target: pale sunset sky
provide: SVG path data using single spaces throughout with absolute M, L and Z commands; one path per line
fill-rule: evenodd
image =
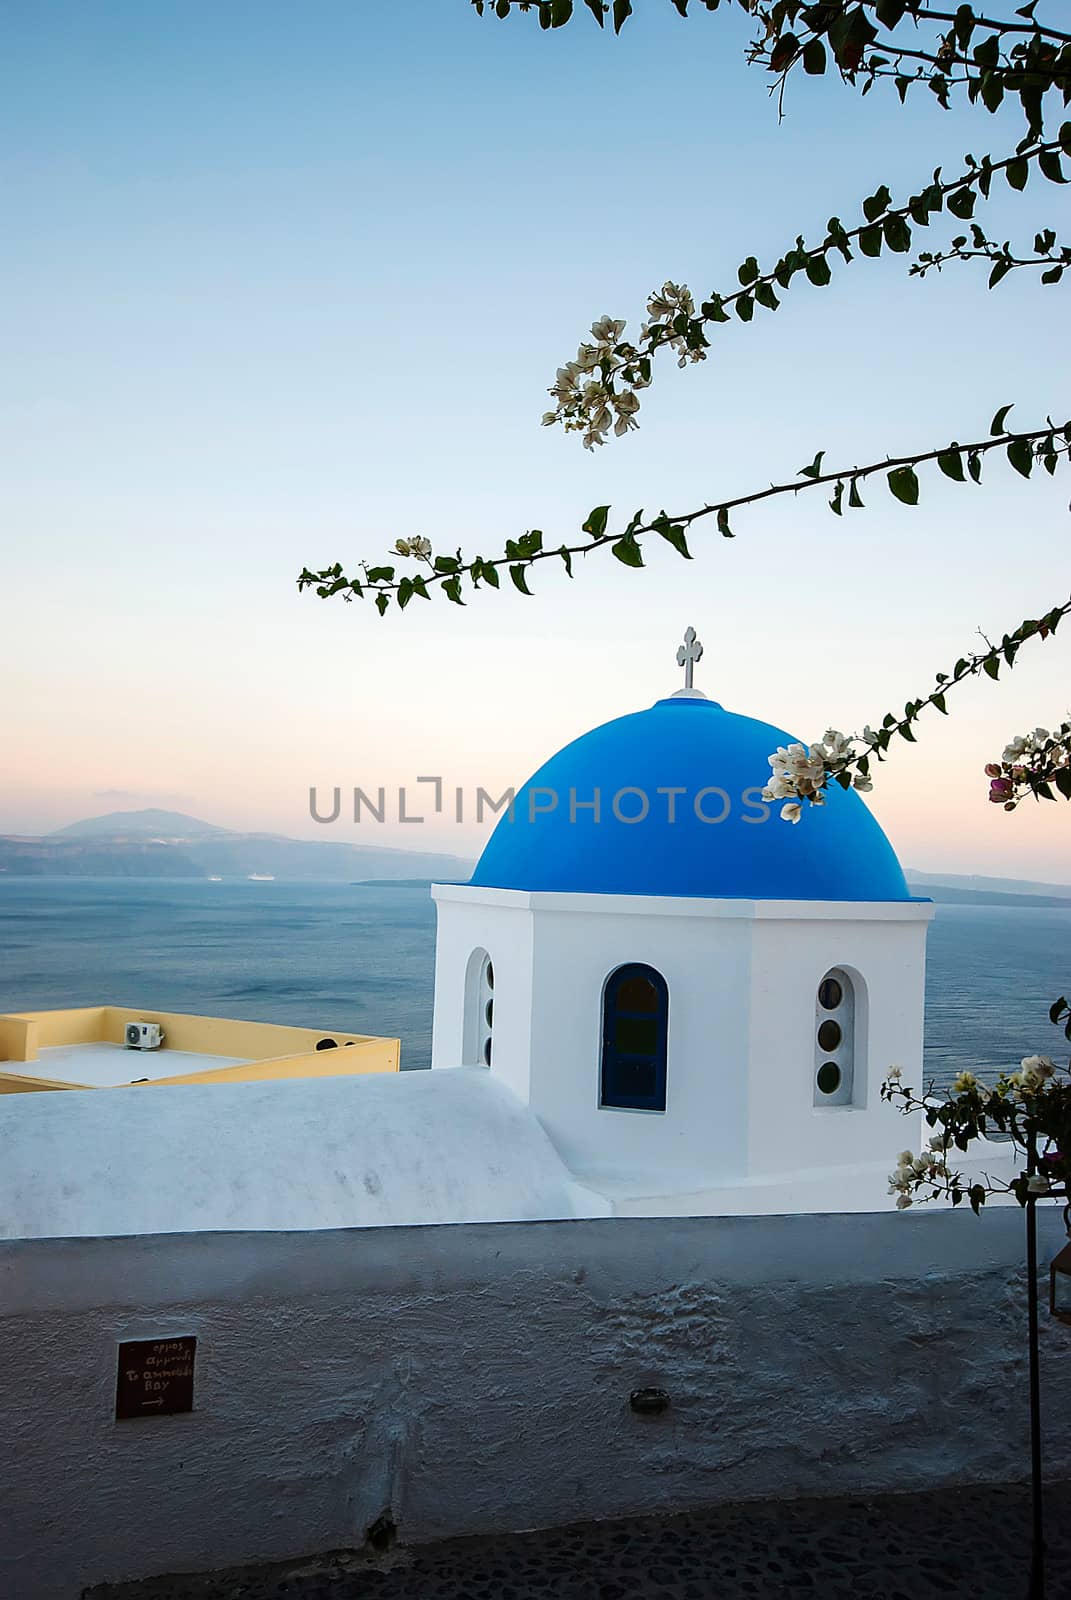
M 531 601 L 505 591 L 388 615 L 296 593 L 300 567 L 379 558 L 400 534 L 490 554 L 533 525 L 558 544 L 597 503 L 680 511 L 790 476 L 822 448 L 833 466 L 985 435 L 1000 404 L 1031 427 L 1066 404 L 1067 299 L 1016 273 L 990 295 L 982 269 L 954 265 L 920 283 L 899 256 L 836 269 L 831 289 L 794 284 L 778 314 L 718 329 L 708 362 L 681 372 L 663 355 L 636 433 L 595 453 L 540 421 L 554 372 L 601 313 L 642 321 L 647 293 L 668 278 L 727 292 L 745 255 L 771 263 L 802 233 L 811 241 L 882 182 L 904 196 L 970 152 L 1004 154 L 1021 132 L 1015 113 L 942 112 L 922 90 L 904 111 L 895 96 L 793 75 L 781 124 L 762 74 L 742 61 L 749 25 L 736 12 L 679 20 L 667 0 L 644 0 L 620 40 L 587 21 L 544 35 L 530 18 L 480 22 L 465 0 L 41 2 L 7 7 L 0 22 L 0 161 L 5 239 L 2 280 L 3 769 L 0 832 L 36 833 L 109 810 L 162 805 L 229 826 L 475 853 L 481 834 L 452 824 L 317 829 L 308 816 L 308 787 L 399 785 L 426 773 L 500 793 L 578 733 L 677 688 L 676 645 L 692 623 L 707 647 L 696 681 L 718 701 L 809 738 L 871 722 L 932 687 L 935 670 L 1064 597 L 1069 475 L 1023 482 L 994 460 L 980 490 L 924 474 L 920 508 L 908 511 L 874 483 L 864 511 L 838 521 L 815 493 L 738 515 L 733 543 L 699 527 L 688 566 L 662 545 L 640 574 L 600 555 L 568 581 L 559 566 L 536 571 Z M 986 803 L 983 769 L 1014 733 L 1060 721 L 1071 701 L 1071 628 L 1028 650 L 1007 682 L 972 684 L 882 769 L 870 803 L 908 866 L 1071 881 L 1071 807 L 1026 805 L 1010 817 Z M 1022 198 L 1002 193 L 979 214 L 992 236 L 1024 241 L 1066 211 L 1060 191 L 1033 180 Z

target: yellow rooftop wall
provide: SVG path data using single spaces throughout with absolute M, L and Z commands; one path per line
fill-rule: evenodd
M 187 1070 L 165 1077 L 149 1079 L 146 1084 L 218 1083 L 389 1072 L 400 1070 L 400 1040 L 214 1017 L 107 1006 L 0 1015 L 0 1093 L 84 1086 L 2 1069 L 40 1061 L 40 1051 L 53 1047 L 92 1043 L 123 1044 L 126 1025 L 132 1021 L 159 1023 L 165 1038 L 161 1050 L 142 1053 L 157 1064 L 169 1051 L 243 1058 L 234 1066 Z

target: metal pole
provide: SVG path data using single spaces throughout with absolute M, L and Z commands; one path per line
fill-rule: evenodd
M 1045 1592 L 1041 1422 L 1038 1295 L 1038 1267 L 1036 1197 L 1029 1194 L 1026 1201 L 1026 1228 L 1028 1285 L 1029 1371 L 1032 1520 L 1031 1563 L 1028 1600 L 1044 1600 Z M 1028 1142 L 1027 1172 L 1033 1176 L 1037 1167 L 1037 1134 L 1031 1130 Z

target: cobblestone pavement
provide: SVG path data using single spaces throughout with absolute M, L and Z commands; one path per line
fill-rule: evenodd
M 744 1600 L 810 1596 L 838 1600 L 1026 1600 L 1029 1563 L 1029 1498 L 1019 1486 L 847 1500 L 748 1504 L 671 1517 L 588 1524 L 523 1535 L 451 1540 L 432 1545 L 310 1559 L 288 1564 L 93 1588 L 83 1600 L 552 1600 Z M 1048 1600 L 1071 1600 L 1071 1482 L 1050 1487 L 1046 1492 Z

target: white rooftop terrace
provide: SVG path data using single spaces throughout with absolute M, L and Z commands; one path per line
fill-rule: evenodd
M 27 1064 L 6 1062 L 3 1069 L 9 1077 L 27 1077 L 93 1088 L 119 1087 L 142 1081 L 153 1081 L 189 1072 L 199 1072 L 247 1064 L 251 1058 L 219 1055 L 172 1049 L 140 1050 L 105 1041 L 91 1041 L 39 1048 L 36 1060 Z

